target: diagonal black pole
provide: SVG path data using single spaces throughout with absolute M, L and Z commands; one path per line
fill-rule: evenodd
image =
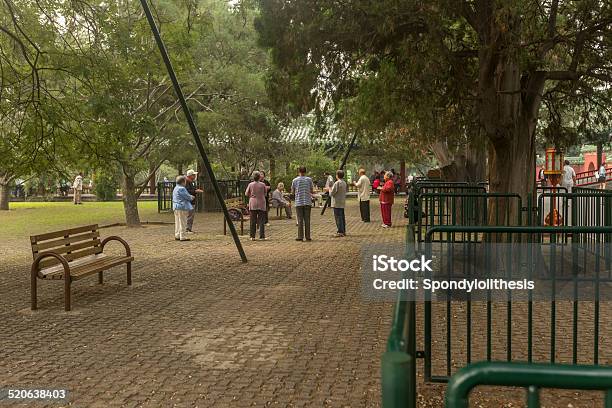
M 168 55 L 168 53 L 149 7 L 147 0 L 141 0 L 142 6 L 157 44 L 178 98 L 189 125 L 192 134 L 213 186 L 215 193 L 224 213 L 225 221 L 228 225 L 234 241 L 243 262 L 247 262 L 247 258 L 234 225 L 229 215 L 229 213 L 210 163 L 201 140 L 192 115 Z
M 349 156 L 355 144 L 358 132 L 356 131 L 355 131 L 349 146 L 344 156 L 339 168 L 341 170 L 343 170 L 345 166 Z M 326 211 L 327 207 L 331 206 L 331 197 L 329 194 L 320 215 L 324 215 L 325 211 Z

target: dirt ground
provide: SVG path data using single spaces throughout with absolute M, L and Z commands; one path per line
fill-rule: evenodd
M 226 407 L 267 406 L 292 407 L 380 407 L 380 361 L 389 331 L 393 304 L 367 301 L 360 292 L 360 253 L 362 244 L 373 242 L 403 243 L 405 230 L 400 205 L 394 206 L 394 228 L 381 229 L 379 212 L 374 206 L 372 224 L 362 224 L 354 201 L 347 210 L 347 238 L 333 238 L 333 214 L 313 212 L 313 242 L 295 242 L 296 230 L 294 221 L 272 219 L 267 241 L 242 240 L 249 262 L 242 264 L 230 237 L 222 235 L 222 214 L 197 214 L 196 223 L 197 233 L 191 242 L 179 243 L 174 240 L 172 225 L 150 225 L 137 229 L 115 227 L 102 230 L 102 236 L 118 235 L 130 242 L 135 258 L 132 288 L 126 286 L 124 269 L 107 271 L 104 285 L 98 285 L 95 276 L 73 284 L 73 312 L 63 312 L 62 282 L 39 281 L 39 311 L 29 311 L 29 270 L 31 259 L 28 236 L 18 236 L 0 242 L 0 388 L 66 388 L 70 392 L 67 403 L 39 403 L 31 406 L 110 407 Z M 474 407 L 523 407 L 523 390 L 478 388 L 471 396 Z M 602 400 L 597 393 L 545 392 L 542 399 L 544 407 L 591 407 Z M 419 382 L 419 406 L 442 407 L 445 386 Z M 605 339 L 610 333 L 609 314 L 602 319 L 600 334 Z M 611 356 L 609 341 L 601 352 L 604 361 Z M 435 338 L 437 348 L 444 338 L 442 330 Z M 494 315 L 502 319 L 506 314 L 501 310 Z M 454 364 L 461 365 L 460 351 Z M 417 369 L 422 380 L 422 361 Z M 439 331 L 447 325 L 441 318 Z M 543 339 L 542 359 L 547 349 Z M 445 362 L 446 356 L 440 351 L 439 358 Z M 2 400 L 0 406 L 12 406 Z

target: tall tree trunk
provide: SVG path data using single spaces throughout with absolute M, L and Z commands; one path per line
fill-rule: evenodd
M 273 180 L 276 175 L 276 162 L 274 157 L 270 157 L 269 163 L 270 167 L 269 172 L 269 178 L 268 178 L 270 181 Z
M 136 189 L 134 177 L 131 173 L 127 175 L 124 171 L 122 186 L 123 204 L 127 227 L 141 227 L 138 206 L 138 202 L 136 193 Z
M 603 162 L 603 144 L 601 141 L 597 143 L 597 169 L 598 171 Z
M 10 195 L 10 190 L 9 183 L 0 183 L 0 211 L 8 211 L 9 209 Z
M 526 204 L 528 196 L 535 194 L 535 133 L 543 88 L 545 81 L 545 72 L 521 72 L 518 63 L 511 56 L 489 55 L 490 50 L 481 51 L 480 78 L 479 84 L 481 96 L 481 120 L 486 135 L 489 140 L 489 188 L 490 192 L 509 193 L 518 193 L 521 197 L 522 203 Z M 496 219 L 498 223 L 516 224 L 521 210 L 516 200 L 491 200 L 489 207 L 489 225 L 493 224 Z
M 440 166 L 441 176 L 444 181 L 459 181 L 478 182 L 486 180 L 486 164 L 487 158 L 486 143 L 486 139 L 479 134 L 470 138 L 465 148 L 460 152 L 451 152 L 446 142 L 437 142 L 431 145 L 430 147 Z
M 403 158 L 400 162 L 400 191 L 405 193 L 406 189 L 406 162 Z
M 149 175 L 154 174 L 150 177 L 149 182 L 149 192 L 151 195 L 155 195 L 156 191 L 157 182 L 156 171 L 156 167 L 154 163 L 151 163 L 149 167 Z

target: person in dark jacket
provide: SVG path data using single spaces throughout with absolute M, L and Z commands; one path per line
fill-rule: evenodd
M 198 188 L 197 187 L 197 177 L 198 173 L 191 169 L 187 171 L 185 176 L 186 182 L 185 187 L 190 195 L 194 197 L 192 201 L 192 207 L 189 211 L 187 218 L 187 222 L 186 229 L 187 233 L 193 233 L 193 224 L 195 216 L 197 195 L 198 194 L 204 191 Z

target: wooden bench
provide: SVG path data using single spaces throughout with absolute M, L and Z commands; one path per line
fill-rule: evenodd
M 30 237 L 33 257 L 33 263 L 31 269 L 31 310 L 37 310 L 37 279 L 54 280 L 64 280 L 65 311 L 71 311 L 71 300 L 70 291 L 72 282 L 97 273 L 100 285 L 103 283 L 103 271 L 119 265 L 126 264 L 127 272 L 127 284 L 131 286 L 131 263 L 134 259 L 131 255 L 131 251 L 127 242 L 118 236 L 110 236 L 101 241 L 98 225 L 90 225 L 81 227 L 47 233 Z M 108 255 L 103 252 L 106 244 L 111 241 L 118 241 L 125 247 L 126 256 Z
M 240 197 L 237 197 L 224 200 L 229 213 L 233 221 L 240 221 L 240 235 L 244 235 L 244 224 L 246 221 L 250 221 L 250 215 L 244 213 L 242 209 L 244 206 L 244 202 Z M 225 236 L 227 233 L 227 220 L 223 216 L 223 230 Z

